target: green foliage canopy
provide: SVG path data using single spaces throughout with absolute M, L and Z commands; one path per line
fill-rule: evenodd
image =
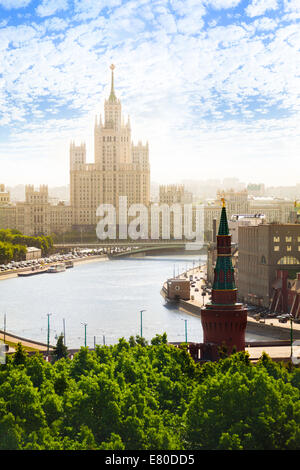
M 149 344 L 138 337 L 126 341 L 123 337 L 114 346 L 98 346 L 92 351 L 83 346 L 71 361 L 65 354 L 58 360 L 58 352 L 66 353 L 60 341 L 52 363 L 44 361 L 40 354 L 28 356 L 19 344 L 14 355 L 8 357 L 6 365 L 0 365 L 0 449 L 55 450 L 87 450 L 91 449 L 114 450 L 174 450 L 219 449 L 236 450 L 259 449 L 300 449 L 300 369 L 294 366 L 290 367 L 274 362 L 264 354 L 258 364 L 252 364 L 247 353 L 238 353 L 214 363 L 195 364 L 185 349 L 168 345 L 165 334 L 156 336 Z

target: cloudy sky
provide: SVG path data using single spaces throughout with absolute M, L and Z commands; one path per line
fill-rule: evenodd
M 115 86 L 117 96 L 121 99 L 124 116 L 130 115 L 134 142 L 148 140 L 150 149 L 151 179 L 157 182 L 178 182 L 182 179 L 203 179 L 235 176 L 245 182 L 263 182 L 268 185 L 293 185 L 300 182 L 300 0 L 0 0 L 0 181 L 8 185 L 23 183 L 58 185 L 67 184 L 69 179 L 69 143 L 86 141 L 89 161 L 93 161 L 93 131 L 95 115 L 103 112 L 104 99 L 109 94 L 110 64 L 115 63 Z

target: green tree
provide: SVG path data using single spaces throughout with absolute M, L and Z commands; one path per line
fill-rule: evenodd
M 58 337 L 56 346 L 54 349 L 52 353 L 53 360 L 55 361 L 63 358 L 67 358 L 68 356 L 68 350 L 66 346 L 64 344 L 64 337 L 62 334 Z

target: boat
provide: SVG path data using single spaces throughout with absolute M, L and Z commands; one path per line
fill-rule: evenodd
M 20 277 L 27 277 L 40 274 L 45 273 L 49 270 L 46 269 L 33 269 L 29 271 L 20 272 L 17 274 L 19 278 Z
M 74 266 L 74 265 L 73 261 L 67 261 L 65 262 L 65 266 L 68 270 L 68 268 L 73 268 Z
M 55 264 L 57 265 L 53 265 L 48 268 L 47 272 L 50 273 L 55 273 L 62 272 L 66 270 L 66 268 L 65 264 Z

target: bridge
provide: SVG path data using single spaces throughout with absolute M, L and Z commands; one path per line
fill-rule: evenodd
M 134 241 L 128 241 L 122 242 L 120 241 L 110 242 L 78 243 L 60 243 L 54 244 L 54 248 L 59 251 L 87 249 L 104 249 L 113 257 L 121 257 L 149 252 L 156 253 L 154 252 L 171 251 L 185 251 L 188 253 L 197 253 L 201 252 L 206 253 L 207 243 L 203 244 L 190 242 L 186 241 L 166 240 L 155 241 L 151 240 L 138 240 Z

